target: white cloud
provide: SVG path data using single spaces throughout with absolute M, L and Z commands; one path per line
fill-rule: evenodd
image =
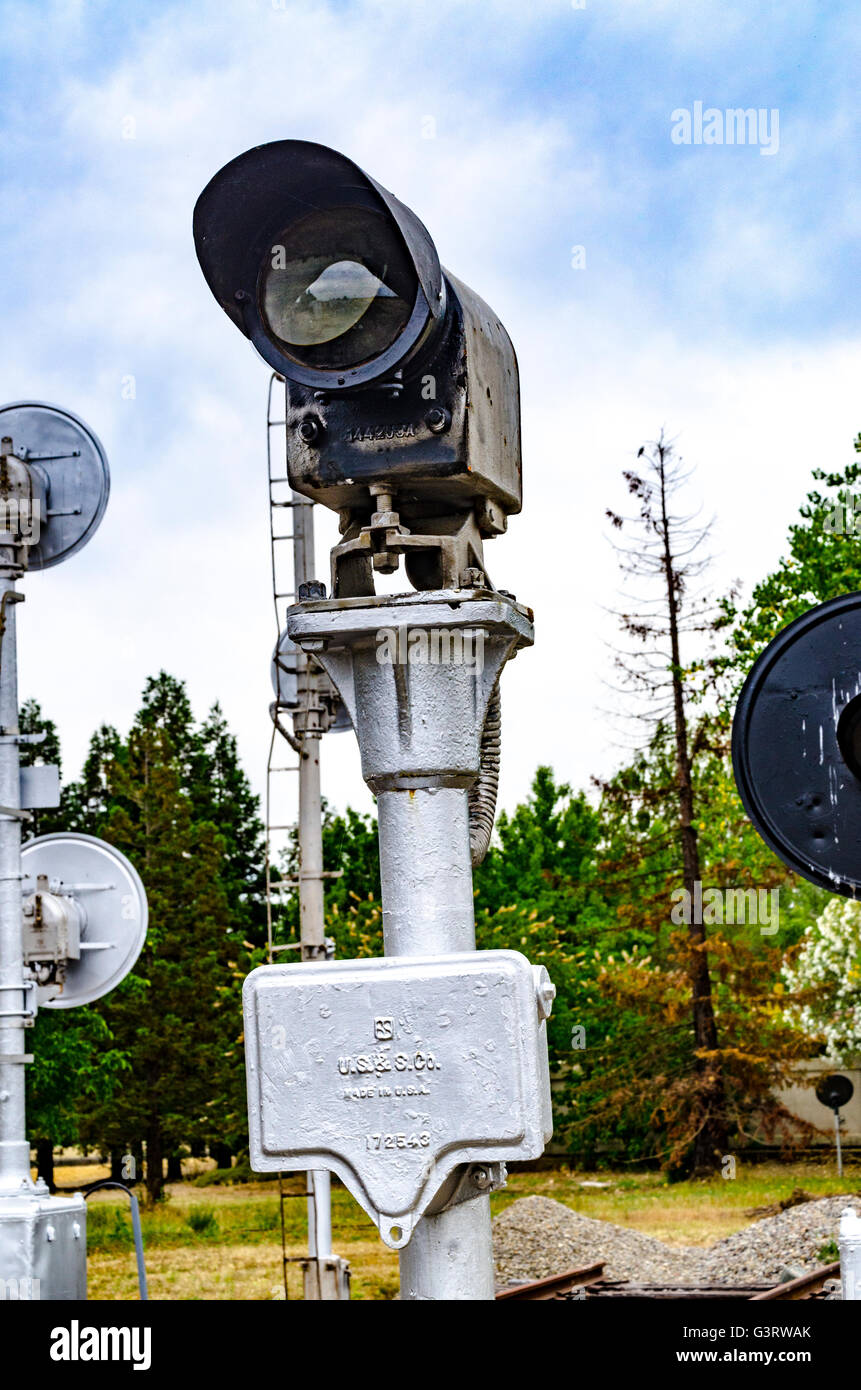
M 635 212 L 670 175 L 600 137 L 605 96 L 584 91 L 581 106 L 510 101 L 497 71 L 540 25 L 577 25 L 582 17 L 560 4 L 290 4 L 283 10 L 258 5 L 180 6 L 151 19 L 101 77 L 81 78 L 72 66 L 50 96 L 61 123 L 43 139 L 40 195 L 13 199 L 20 232 L 9 243 L 21 255 L 31 243 L 51 254 L 27 276 L 14 327 L 1 348 L 7 396 L 52 398 L 82 414 L 105 440 L 114 475 L 112 501 L 97 540 L 67 566 L 26 582 L 27 604 L 21 615 L 22 693 L 36 695 L 61 727 L 71 772 L 101 719 L 127 726 L 146 676 L 161 665 L 187 679 L 197 709 L 221 699 L 258 789 L 268 741 L 269 659 L 274 639 L 269 592 L 264 439 L 265 368 L 211 299 L 193 256 L 190 213 L 199 191 L 221 164 L 254 143 L 287 136 L 316 139 L 343 149 L 422 215 L 450 268 L 490 301 L 511 330 L 522 366 L 525 511 L 487 552 L 492 575 L 536 609 L 537 647 L 520 655 L 505 678 L 504 800 L 521 797 L 539 759 L 578 784 L 615 758 L 599 717 L 613 628 L 599 606 L 617 582 L 602 513 L 619 495 L 619 471 L 662 424 L 679 434 L 707 507 L 719 514 L 717 578 L 759 577 L 776 558 L 814 462 L 843 462 L 855 431 L 858 341 L 785 339 L 769 347 L 745 341 L 719 314 L 720 297 L 742 272 L 777 296 L 796 292 L 812 252 L 786 242 L 781 217 L 757 197 L 743 226 L 718 212 L 687 259 L 698 277 L 697 316 L 685 317 L 679 266 L 665 262 L 657 239 L 650 267 Z M 324 759 L 326 790 L 339 803 L 369 804 L 351 736 L 327 742 Z M 646 27 L 671 22 L 666 7 L 630 5 L 626 19 Z M 326 578 L 335 521 L 319 518 L 319 573 Z M 583 240 L 590 227 L 586 272 L 570 269 L 570 246 Z M 81 40 L 79 7 L 63 10 L 70 44 Z M 695 7 L 682 7 L 685 42 L 692 41 Z M 715 296 L 715 332 L 704 334 L 709 295 Z M 136 398 L 122 400 L 121 379 L 135 376 Z M 426 115 L 436 118 L 436 139 L 421 138 Z M 127 116 L 134 117 L 134 139 L 121 138 Z

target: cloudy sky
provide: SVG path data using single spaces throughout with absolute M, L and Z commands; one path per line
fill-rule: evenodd
M 0 348 L 4 399 L 44 399 L 72 408 L 99 433 L 110 459 L 113 496 L 98 536 L 65 566 L 28 579 L 21 613 L 21 696 L 35 695 L 62 730 L 67 775 L 78 771 L 91 730 L 104 719 L 126 729 L 147 675 L 163 667 L 186 680 L 198 713 L 218 697 L 239 737 L 245 766 L 260 789 L 268 742 L 269 658 L 274 639 L 269 588 L 264 424 L 268 371 L 212 300 L 194 258 L 190 218 L 197 193 L 223 163 L 254 144 L 293 136 L 339 147 L 418 212 L 437 242 L 443 263 L 494 305 L 520 355 L 525 509 L 488 553 L 493 578 L 536 609 L 537 641 L 506 673 L 503 802 L 513 805 L 541 760 L 578 785 L 619 759 L 604 718 L 616 575 L 603 509 L 623 502 L 619 472 L 663 425 L 695 467 L 694 500 L 716 516 L 714 586 L 756 581 L 778 558 L 813 465 L 842 466 L 860 427 L 858 294 L 861 193 L 857 180 L 861 11 L 844 0 L 438 0 L 127 0 L 1 4 L 4 173 L 0 233 L 5 292 Z M 767 112 L 768 144 L 676 144 L 674 113 L 697 104 Z M 324 788 L 335 804 L 369 805 L 351 734 L 326 742 Z M 318 526 L 320 576 L 335 527 L 322 516 Z

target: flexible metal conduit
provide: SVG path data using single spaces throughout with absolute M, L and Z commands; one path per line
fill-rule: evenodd
M 468 794 L 470 851 L 472 867 L 478 866 L 483 860 L 489 846 L 494 823 L 501 757 L 501 701 L 498 683 L 489 701 L 481 738 L 479 775 Z
M 125 1192 L 130 1201 L 131 1213 L 139 1283 L 139 1296 L 142 1301 L 148 1301 L 148 1291 L 145 1267 L 141 1224 L 138 1200 L 133 1191 L 123 1184 L 109 1179 L 104 1179 L 91 1184 L 82 1192 L 86 1200 L 95 1192 L 102 1189 L 113 1188 Z

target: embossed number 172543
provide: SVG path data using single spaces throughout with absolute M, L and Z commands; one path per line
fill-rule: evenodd
M 424 1147 L 430 1146 L 430 1132 L 424 1131 L 417 1134 L 370 1134 L 366 1136 L 368 1150 L 374 1151 Z

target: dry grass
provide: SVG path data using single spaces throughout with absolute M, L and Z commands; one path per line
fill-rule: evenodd
M 719 1176 L 703 1181 L 669 1184 L 661 1173 L 591 1172 L 563 1169 L 552 1172 L 515 1174 L 504 1192 L 494 1198 L 494 1210 L 499 1210 L 517 1197 L 534 1193 L 553 1198 L 591 1217 L 611 1221 L 677 1245 L 709 1245 L 749 1224 L 748 1209 L 776 1204 L 798 1187 L 816 1196 L 861 1190 L 861 1166 L 847 1164 L 843 1179 L 839 1181 L 832 1161 L 823 1163 L 745 1165 L 739 1162 L 735 1179 L 726 1180 Z M 582 1187 L 582 1182 L 608 1182 L 606 1188 Z
M 280 1273 L 281 1243 L 270 1242 L 252 1246 L 232 1244 L 210 1246 L 203 1254 L 195 1248 L 150 1249 L 146 1257 L 149 1298 L 174 1301 L 197 1300 L 284 1300 L 284 1289 Z M 351 1244 L 349 1254 L 353 1270 L 352 1298 L 380 1300 L 393 1298 L 398 1288 L 397 1258 L 383 1248 L 383 1258 L 374 1243 Z M 89 1256 L 88 1296 L 95 1300 L 138 1299 L 137 1279 L 133 1254 L 129 1251 L 119 1256 L 96 1252 Z M 302 1299 L 301 1275 L 297 1264 L 289 1272 L 290 1299 Z M 289 1251 L 300 1257 L 304 1252 L 298 1244 Z
M 188 1182 L 169 1185 L 166 1201 L 142 1213 L 151 1298 L 173 1300 L 265 1300 L 283 1297 L 278 1189 L 272 1182 L 200 1188 Z M 491 1198 L 495 1213 L 524 1195 L 541 1194 L 562 1202 L 582 1213 L 628 1226 L 675 1244 L 708 1244 L 747 1225 L 746 1209 L 778 1202 L 798 1186 L 815 1195 L 857 1191 L 861 1185 L 861 1167 L 850 1168 L 839 1183 L 830 1164 L 745 1166 L 740 1163 L 736 1180 L 670 1184 L 658 1173 L 584 1173 L 569 1169 L 512 1173 L 507 1189 Z M 132 1299 L 137 1296 L 135 1265 L 125 1198 L 108 1191 L 91 1198 L 88 1245 L 90 1298 Z M 398 1285 L 397 1256 L 382 1245 L 371 1222 L 342 1188 L 333 1188 L 333 1225 L 336 1251 L 351 1262 L 354 1299 L 383 1300 L 394 1298 Z M 288 1254 L 302 1257 L 307 1236 L 303 1179 L 292 1177 L 285 1185 L 295 1196 L 284 1204 Z M 62 1186 L 92 1181 L 100 1174 L 93 1168 L 57 1170 Z M 301 1273 L 298 1263 L 289 1265 L 290 1298 L 301 1299 Z M 582 1182 L 608 1182 L 608 1188 L 583 1187 Z
M 284 1299 L 278 1185 L 272 1182 L 199 1188 L 188 1182 L 167 1185 L 165 1200 L 153 1208 L 141 1208 L 149 1292 L 152 1299 L 257 1300 Z M 94 1195 L 89 1204 L 88 1239 L 89 1297 L 105 1299 L 136 1299 L 137 1279 L 127 1201 L 121 1194 L 110 1190 Z M 398 1290 L 398 1256 L 382 1244 L 372 1223 L 344 1190 L 336 1187 L 333 1193 L 333 1224 L 337 1234 L 337 1251 L 351 1262 L 353 1298 L 384 1300 L 393 1298 Z M 302 1273 L 298 1260 L 307 1253 L 307 1221 L 303 1179 L 294 1177 L 285 1181 L 285 1190 L 293 1193 L 284 1205 L 288 1274 L 289 1298 L 302 1298 Z M 93 1169 L 84 1170 L 85 1181 L 96 1181 Z

